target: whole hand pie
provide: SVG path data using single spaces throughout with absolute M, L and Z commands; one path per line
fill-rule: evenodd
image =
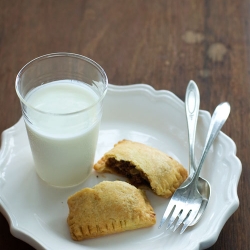
M 91 188 L 85 188 L 68 198 L 69 215 L 67 221 L 72 239 L 77 241 L 120 232 L 152 226 L 156 223 L 156 216 L 143 190 L 138 189 L 128 183 L 120 181 L 104 181 Z
M 127 140 L 122 140 L 115 145 L 114 148 L 109 151 L 94 165 L 94 169 L 98 172 L 107 173 L 111 173 L 121 175 L 127 177 L 130 183 L 138 187 L 147 186 L 151 188 L 156 194 L 167 198 L 171 196 L 178 187 L 184 182 L 188 175 L 187 170 L 178 162 L 166 154 L 154 148 L 140 143 Z

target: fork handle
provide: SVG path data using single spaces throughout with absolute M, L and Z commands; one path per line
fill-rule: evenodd
M 204 149 L 203 150 L 200 162 L 196 172 L 195 173 L 193 179 L 196 183 L 196 185 L 200 174 L 201 169 L 207 154 L 213 142 L 219 133 L 221 129 L 228 117 L 230 112 L 230 106 L 228 102 L 224 102 L 224 103 L 219 104 L 216 108 L 211 119 L 211 121 L 208 132 Z

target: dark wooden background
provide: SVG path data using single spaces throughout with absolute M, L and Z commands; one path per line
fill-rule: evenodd
M 191 0 L 187 1 L 179 0 L 0 0 L 0 133 L 17 122 L 21 115 L 19 101 L 16 95 L 14 87 L 15 78 L 21 67 L 34 58 L 52 52 L 69 52 L 81 54 L 91 58 L 97 62 L 105 69 L 110 83 L 120 85 L 139 83 L 146 83 L 151 85 L 156 89 L 166 89 L 172 91 L 183 100 L 187 84 L 190 79 L 195 80 L 200 90 L 201 98 L 201 108 L 212 112 L 219 102 L 228 101 L 231 105 L 232 110 L 229 119 L 223 128 L 224 132 L 234 140 L 237 146 L 237 155 L 244 166 L 238 188 L 240 207 L 229 219 L 221 232 L 217 241 L 210 249 L 216 250 L 227 249 L 250 249 L 250 137 L 249 133 L 250 113 L 250 78 L 249 74 L 250 66 L 249 62 L 250 44 L 250 0 Z M 8 223 L 0 213 L 0 249 L 34 249 L 25 243 L 11 235 Z

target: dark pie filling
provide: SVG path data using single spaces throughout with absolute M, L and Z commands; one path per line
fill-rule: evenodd
M 146 186 L 150 187 L 148 178 L 141 172 L 136 169 L 134 165 L 127 161 L 122 161 L 124 160 L 118 161 L 114 158 L 109 158 L 107 162 L 106 163 L 108 167 L 112 169 L 118 174 L 124 176 L 128 178 L 130 183 L 135 186 L 137 187 L 140 186 Z

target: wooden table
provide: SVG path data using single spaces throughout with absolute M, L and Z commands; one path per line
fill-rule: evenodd
M 250 111 L 250 0 L 229 0 L 211 1 L 191 0 L 187 1 L 177 0 L 73 0 L 0 0 L 0 133 L 17 122 L 21 115 L 20 106 L 14 87 L 15 78 L 21 67 L 34 58 L 48 53 L 64 51 L 81 54 L 91 58 L 97 62 L 105 69 L 110 83 L 121 85 L 140 83 L 147 83 L 157 89 L 166 89 L 172 91 L 183 100 L 187 84 L 190 79 L 195 80 L 198 85 L 202 99 L 200 108 L 212 112 L 219 102 L 228 101 L 231 105 L 232 111 L 229 119 L 223 128 L 224 132 L 234 140 L 237 146 L 237 155 L 241 160 L 243 168 L 238 187 L 238 193 L 240 201 L 240 207 L 227 221 L 219 236 L 217 242 L 209 249 L 250 249 L 250 137 L 249 133 Z M 0 213 L 0 249 L 33 249 L 32 247 L 11 235 L 8 222 Z

